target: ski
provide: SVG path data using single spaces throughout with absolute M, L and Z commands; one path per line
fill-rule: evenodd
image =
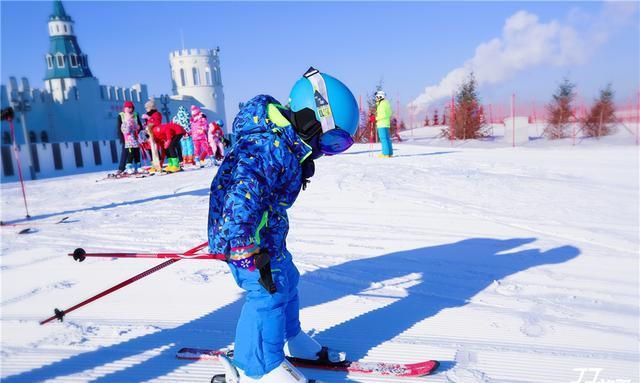
M 290 362 L 297 367 L 305 368 L 337 371 L 358 374 L 376 375 L 406 377 L 414 377 L 432 374 L 439 367 L 439 362 L 434 360 L 428 360 L 420 362 L 407 364 L 399 363 L 347 361 L 335 363 L 328 363 L 296 358 L 286 357 Z M 217 360 L 220 355 L 225 355 L 229 352 L 223 349 L 219 350 L 195 348 L 182 348 L 177 352 L 176 357 L 180 359 L 197 360 Z
M 224 376 L 225 375 L 220 374 L 222 375 L 218 375 L 214 376 L 211 380 L 211 383 L 228 383 Z M 308 378 L 307 383 L 325 383 L 324 381 L 320 381 L 315 379 L 309 379 Z
M 0 226 L 16 227 L 19 226 L 33 226 L 51 224 L 56 224 L 67 223 L 67 220 L 71 217 L 67 216 L 66 216 L 56 221 L 44 221 L 22 222 L 0 222 Z
M 95 181 L 98 182 L 108 180 L 116 180 L 134 178 L 145 178 L 150 176 L 154 174 L 155 173 L 151 173 L 139 172 L 137 173 L 130 174 L 124 173 L 119 173 L 121 174 L 113 173 L 109 173 L 106 177 L 98 179 Z

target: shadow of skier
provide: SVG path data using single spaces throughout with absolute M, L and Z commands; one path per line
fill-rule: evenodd
M 373 348 L 402 334 L 416 324 L 437 314 L 443 309 L 464 306 L 475 295 L 487 287 L 494 281 L 536 266 L 556 264 L 571 260 L 580 253 L 574 246 L 563 246 L 543 252 L 533 249 L 500 254 L 533 242 L 533 238 L 496 239 L 476 238 L 445 245 L 427 247 L 352 261 L 303 274 L 300 287 L 301 307 L 309 307 L 329 302 L 370 289 L 371 284 L 414 273 L 420 273 L 419 283 L 407 288 L 408 295 L 386 306 L 356 317 L 318 333 L 316 339 L 335 347 L 344 349 L 353 361 L 362 358 Z M 190 362 L 175 360 L 175 351 L 184 346 L 214 348 L 225 347 L 233 341 L 236 322 L 243 303 L 241 299 L 217 309 L 206 315 L 172 329 L 168 329 L 81 354 L 2 379 L 4 383 L 36 382 L 85 372 L 148 351 L 166 347 L 161 353 L 137 364 L 105 373 L 91 382 L 136 382 L 158 379 Z M 332 382 L 350 382 L 346 374 L 333 374 Z M 452 368 L 454 361 L 444 361 L 443 368 Z
M 195 190 L 183 192 L 167 194 L 143 198 L 135 200 L 122 201 L 117 203 L 111 203 L 83 208 L 62 211 L 58 212 L 34 215 L 27 219 L 26 218 L 3 222 L 7 225 L 30 222 L 34 222 L 36 225 L 38 220 L 44 219 L 56 216 L 67 216 L 78 213 L 92 211 L 97 211 L 105 209 L 110 209 L 125 206 L 144 204 L 149 202 L 160 201 L 187 196 L 209 196 L 209 187 Z M 67 223 L 77 222 L 79 220 L 69 220 Z
M 397 252 L 373 258 L 352 261 L 303 275 L 301 290 L 301 306 L 308 307 L 330 302 L 348 295 L 357 295 L 364 290 L 375 295 L 375 288 L 371 288 L 372 284 L 379 284 L 385 280 L 418 274 L 419 278 L 413 278 L 411 287 L 406 288 L 406 296 L 390 304 L 336 325 L 314 335 L 321 342 L 346 351 L 350 359 L 357 360 L 365 357 L 371 349 L 400 335 L 416 324 L 437 314 L 444 309 L 465 306 L 472 297 L 491 285 L 494 281 L 537 266 L 563 263 L 576 257 L 580 251 L 574 246 L 563 246 L 543 252 L 536 249 L 531 249 L 501 254 L 534 241 L 534 238 L 517 238 L 505 240 L 477 238 L 461 241 L 456 243 Z M 337 289 L 326 288 L 335 281 L 343 281 L 335 283 Z M 349 281 L 349 285 L 344 287 L 344 281 Z

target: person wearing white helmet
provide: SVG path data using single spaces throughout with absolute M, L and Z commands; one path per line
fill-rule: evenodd
M 393 112 L 390 104 L 386 97 L 385 91 L 380 90 L 375 93 L 376 105 L 376 125 L 382 149 L 382 153 L 378 157 L 385 158 L 391 158 L 393 154 L 392 142 L 390 133 L 391 119 Z

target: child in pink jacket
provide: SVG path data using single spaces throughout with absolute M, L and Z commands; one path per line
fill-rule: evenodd
M 217 120 L 217 121 L 209 123 L 208 135 L 208 139 L 211 150 L 212 159 L 214 164 L 218 167 L 220 161 L 224 158 L 224 151 L 223 138 L 224 134 L 222 129 L 223 123 L 221 120 Z
M 190 120 L 191 128 L 190 134 L 192 138 L 194 147 L 194 153 L 196 161 L 202 163 L 207 156 L 209 151 L 208 134 L 208 122 L 206 117 L 198 106 L 192 105 L 191 108 L 191 114 L 192 116 Z

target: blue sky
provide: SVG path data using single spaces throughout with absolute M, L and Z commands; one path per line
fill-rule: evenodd
M 347 3 L 275 2 L 89 2 L 65 1 L 65 8 L 74 20 L 80 46 L 88 56 L 93 74 L 105 85 L 128 86 L 138 82 L 146 83 L 153 95 L 171 92 L 168 53 L 181 47 L 181 30 L 186 48 L 221 48 L 222 75 L 228 117 L 235 114 L 238 103 L 260 93 L 268 93 L 285 102 L 291 86 L 310 64 L 341 79 L 359 96 L 369 94 L 380 80 L 394 101 L 399 98 L 403 107 L 423 94 L 427 86 L 437 87 L 453 71 L 471 61 L 483 73 L 506 65 L 498 79 L 481 83 L 480 94 L 484 103 L 506 103 L 514 90 L 520 99 L 547 102 L 564 75 L 577 83 L 579 94 L 589 101 L 608 82 L 612 82 L 620 101 L 634 97 L 639 87 L 639 35 L 638 10 L 627 7 L 623 14 L 607 11 L 605 3 L 593 2 L 352 2 Z M 1 1 L 1 79 L 4 84 L 10 75 L 28 77 L 33 87 L 42 87 L 45 70 L 44 55 L 48 49 L 47 21 L 52 9 L 52 2 L 15 2 Z M 556 62 L 552 54 L 538 62 L 532 57 L 513 64 L 513 55 L 523 54 L 522 44 L 513 48 L 507 47 L 513 38 L 504 34 L 505 22 L 519 12 L 524 21 L 525 39 L 533 39 L 552 28 L 560 41 L 570 34 L 576 42 L 556 49 L 565 50 L 577 58 Z M 502 48 L 503 59 L 475 58 L 478 46 L 493 41 Z M 551 46 L 557 43 L 555 35 L 546 42 Z

